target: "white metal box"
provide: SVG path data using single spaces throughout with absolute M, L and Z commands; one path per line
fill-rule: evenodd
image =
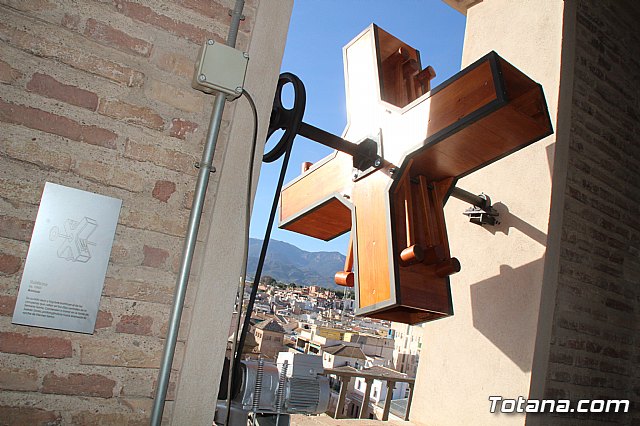
M 248 56 L 246 53 L 221 43 L 217 43 L 212 40 L 208 40 L 201 49 L 198 60 L 195 65 L 195 70 L 192 82 L 192 88 L 208 93 L 213 93 L 217 92 L 225 94 L 227 99 L 231 100 L 236 98 L 241 95 L 243 88 L 248 62 Z

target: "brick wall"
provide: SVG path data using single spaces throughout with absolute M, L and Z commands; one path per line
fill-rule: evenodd
M 640 34 L 637 30 L 640 12 L 637 2 L 607 0 L 599 2 L 577 1 L 575 53 L 575 67 L 567 175 L 562 233 L 560 266 L 545 396 L 556 399 L 631 399 L 631 414 L 570 414 L 565 418 L 545 418 L 544 424 L 575 424 L 576 419 L 589 420 L 589 424 L 640 424 L 640 377 L 638 367 L 640 360 L 640 142 L 640 80 L 638 76 L 640 52 Z
M 197 171 L 192 164 L 200 158 L 213 99 L 189 88 L 192 68 L 200 44 L 207 38 L 223 41 L 227 34 L 233 0 L 136 0 L 0 0 L 0 424 L 147 424 L 181 252 Z M 46 180 L 122 199 L 123 201 L 94 336 L 12 325 L 11 318 L 40 197 Z M 256 12 L 257 0 L 247 1 L 237 47 L 246 48 Z M 227 107 L 219 147 L 223 149 L 233 106 Z M 180 365 L 187 325 L 183 324 L 174 367 Z M 168 398 L 173 399 L 178 372 L 174 372 Z M 189 300 L 197 290 L 190 284 Z M 190 299 L 184 312 L 188 323 Z M 171 403 L 164 413 L 170 415 Z

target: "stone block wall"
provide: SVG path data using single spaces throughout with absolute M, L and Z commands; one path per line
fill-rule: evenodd
M 552 425 L 575 424 L 576 419 L 588 420 L 590 424 L 640 424 L 640 254 L 640 73 L 640 34 L 637 29 L 640 12 L 637 2 L 608 0 L 599 2 L 578 1 L 575 25 L 575 55 L 570 136 L 560 254 L 559 274 L 545 394 L 546 398 L 578 400 L 583 399 L 631 399 L 631 413 L 589 414 L 571 413 L 565 417 L 547 417 L 543 423 Z
M 135 0 L 0 0 L 0 419 L 11 424 L 147 424 L 157 375 L 197 172 L 193 165 L 200 157 L 214 99 L 190 88 L 190 78 L 199 47 L 208 37 L 223 43 L 227 34 L 233 0 Z M 11 318 L 42 190 L 47 181 L 123 199 L 122 206 L 94 335 L 89 335 L 13 325 Z M 237 48 L 247 49 L 259 0 L 247 0 Z M 174 368 L 179 368 L 197 279 L 191 282 Z M 231 104 L 226 110 L 218 151 L 223 151 L 234 108 Z M 168 399 L 173 399 L 179 371 L 173 373 Z M 216 176 L 212 176 L 209 199 L 215 194 Z M 172 414 L 170 402 L 164 415 Z M 202 235 L 209 223 L 202 223 Z

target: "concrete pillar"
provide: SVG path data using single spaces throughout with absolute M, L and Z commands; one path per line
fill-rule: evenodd
M 334 417 L 337 419 L 342 417 L 343 413 L 346 395 L 351 378 L 352 377 L 343 377 L 339 377 L 341 383 L 338 400 Z
M 405 413 L 404 420 L 407 421 L 409 420 L 410 411 L 413 397 L 414 383 L 409 383 L 409 394 Z
M 393 390 L 395 386 L 395 382 L 391 381 L 387 381 L 387 393 L 384 408 L 383 410 L 382 421 L 387 421 L 389 416 L 390 408 L 392 397 Z
M 250 109 L 245 99 L 237 99 L 234 111 L 229 105 L 227 119 L 231 119 L 229 142 L 225 149 L 216 150 L 214 165 L 218 170 L 214 178 L 220 179 L 216 189 L 213 183 L 208 191 L 215 194 L 213 208 L 203 216 L 203 222 L 208 220 L 211 225 L 207 234 L 201 233 L 200 238 L 203 242 L 203 259 L 197 276 L 201 277 L 193 303 L 190 324 L 186 341 L 171 424 L 178 425 L 211 426 L 213 420 L 232 312 L 243 256 L 243 239 L 245 223 L 245 194 L 242 188 L 246 188 L 253 120 Z M 249 51 L 250 60 L 246 76 L 245 88 L 251 93 L 257 105 L 260 123 L 253 186 L 257 186 L 262 148 L 261 142 L 265 136 L 283 52 L 293 2 L 288 0 L 261 4 L 256 12 L 255 23 Z
M 366 419 L 368 415 L 368 407 L 370 399 L 371 386 L 373 382 L 373 379 L 369 378 L 365 378 L 366 387 L 365 392 L 363 399 L 362 407 L 360 412 L 359 419 Z

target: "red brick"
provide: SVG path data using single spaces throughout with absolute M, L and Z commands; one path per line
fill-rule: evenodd
M 157 372 L 146 370 L 140 370 L 130 369 L 126 371 L 121 380 L 122 387 L 121 390 L 120 395 L 129 398 L 133 398 L 144 397 L 148 398 L 152 397 L 152 389 L 154 382 L 157 377 Z M 170 379 L 175 380 L 175 376 L 173 373 Z
M 3 0 L 3 4 L 15 9 L 27 12 L 48 11 L 56 8 L 55 3 L 49 0 L 31 0 L 27 1 L 19 0 Z
M 100 310 L 99 311 L 96 320 L 95 329 L 100 329 L 110 327 L 113 323 L 113 316 L 111 312 Z
M 129 347 L 122 347 L 118 345 L 111 345 L 101 342 L 87 342 L 82 344 L 80 363 L 84 365 L 92 365 L 115 366 L 137 368 L 159 368 L 162 351 L 160 347 L 156 350 L 144 349 L 133 349 Z
M 55 39 L 48 39 L 14 28 L 0 24 L 0 39 L 11 42 L 14 46 L 41 57 L 54 59 L 80 70 L 103 77 L 118 83 L 131 87 L 141 87 L 144 82 L 144 73 L 98 56 L 91 55 L 85 50 L 77 50 Z
M 193 90 L 189 90 L 174 86 L 155 80 L 151 80 L 147 87 L 147 93 L 150 98 L 186 112 L 197 113 L 202 112 L 204 105 L 204 98 L 197 92 Z
M 170 197 L 176 190 L 176 186 L 174 182 L 164 180 L 160 180 L 156 182 L 156 183 L 152 192 L 152 196 L 157 199 L 163 202 L 167 202 Z
M 69 14 L 65 14 L 62 19 L 61 24 L 63 26 L 67 28 L 77 30 L 80 26 L 81 21 L 81 17 L 79 15 L 73 14 L 74 15 Z
M 125 0 L 114 0 L 114 4 L 119 12 L 135 20 L 155 26 L 177 36 L 184 38 L 197 44 L 201 44 L 206 40 L 210 38 L 223 43 L 224 39 L 219 35 L 210 33 L 203 29 L 182 21 L 158 13 L 151 8 L 144 5 Z
M 12 316 L 15 308 L 16 300 L 16 296 L 8 296 L 0 295 L 0 315 L 8 316 Z
M 23 334 L 12 332 L 0 332 L 0 352 L 29 355 L 41 358 L 68 358 L 72 356 L 72 348 L 71 341 L 63 338 L 43 336 L 30 336 Z
M 0 100 L 0 120 L 9 123 L 23 125 L 27 127 L 45 132 L 59 135 L 67 138 L 73 140 L 112 149 L 116 149 L 116 144 L 117 134 L 109 130 L 94 126 L 84 125 L 68 118 L 38 109 L 21 105 L 10 103 Z
M 226 6 L 220 3 L 215 1 L 203 2 L 199 0 L 176 0 L 176 3 L 182 6 L 198 12 L 199 13 L 205 16 L 219 20 L 226 20 L 230 9 Z
M 557 400 L 562 399 L 568 399 L 569 397 L 568 392 L 563 389 L 547 388 L 545 389 L 544 398 L 547 399 L 553 399 Z
M 152 44 L 144 40 L 136 38 L 124 32 L 114 28 L 104 23 L 97 21 L 93 18 L 89 18 L 86 23 L 84 34 L 101 44 L 118 49 L 124 52 L 146 57 L 150 56 L 152 48 Z
M 59 376 L 51 372 L 44 377 L 41 390 L 42 393 L 47 393 L 69 395 L 89 396 L 107 398 L 113 397 L 113 393 L 116 382 L 110 378 L 97 374 L 88 374 L 72 373 L 67 376 Z
M 192 208 L 194 196 L 195 191 L 191 190 L 186 192 L 183 200 L 183 204 L 182 204 L 184 208 L 189 210 Z
M 10 419 L 12 425 L 46 426 L 53 426 L 62 424 L 62 417 L 59 412 L 46 410 L 32 407 L 22 407 L 0 406 L 0 419 Z
M 39 73 L 35 73 L 27 84 L 26 89 L 47 97 L 59 100 L 69 104 L 85 108 L 94 111 L 98 104 L 98 96 L 93 92 L 76 87 L 76 86 L 64 84 L 58 81 L 51 76 Z
M 182 238 L 187 227 L 188 215 L 177 212 L 170 215 L 159 212 L 151 212 L 147 210 L 130 210 L 125 207 L 120 217 L 121 222 L 123 225 L 138 229 L 149 230 Z
M 36 370 L 32 369 L 24 370 L 26 369 L 12 368 L 0 368 L 0 389 L 20 391 L 36 391 L 38 388 L 38 375 Z
M 135 192 L 139 192 L 146 188 L 145 180 L 141 178 L 139 174 L 125 169 L 121 167 L 117 167 L 97 161 L 78 161 L 73 168 L 74 172 L 88 179 L 101 183 Z
M 174 52 L 164 52 L 160 53 L 156 52 L 154 60 L 158 67 L 161 69 L 177 76 L 183 77 L 190 80 L 192 78 L 194 71 L 193 58 Z
M 0 237 L 29 242 L 33 231 L 34 221 L 26 220 L 10 216 L 0 216 Z
M 9 254 L 0 252 L 0 273 L 10 275 L 14 274 L 20 270 L 22 262 L 20 258 Z
M 188 135 L 196 132 L 198 128 L 198 124 L 190 121 L 178 118 L 174 118 L 171 125 L 170 130 L 170 136 L 185 140 Z
M 176 383 L 174 381 L 170 381 L 168 386 L 165 400 L 175 400 Z M 151 396 L 153 398 L 155 398 L 157 390 L 157 380 L 154 380 L 153 384 L 153 388 Z
M 133 315 L 123 315 L 120 320 L 116 326 L 116 332 L 129 334 L 142 335 L 148 335 L 146 336 L 153 334 L 151 329 L 153 322 L 153 318 L 149 316 Z
M 605 301 L 605 305 L 610 308 L 620 311 L 629 313 L 633 313 L 635 308 L 631 305 L 627 303 L 615 299 L 607 298 Z
M 197 174 L 194 165 L 196 161 L 196 157 L 185 153 L 173 150 L 140 143 L 127 139 L 125 146 L 125 157 L 139 161 L 148 161 L 159 166 L 172 170 L 193 175 Z
M 164 121 L 161 116 L 157 114 L 154 110 L 148 107 L 132 105 L 115 99 L 102 99 L 98 109 L 99 113 L 128 123 L 141 125 L 156 130 L 162 130 L 164 127 Z
M 32 140 L 38 138 L 33 137 L 31 141 L 25 142 L 20 136 L 4 135 L 8 137 L 0 145 L 0 153 L 21 161 L 37 165 L 43 170 L 55 169 L 69 171 L 72 163 L 71 156 L 56 149 L 55 143 L 51 143 L 51 137 L 45 136 L 42 140 L 35 142 Z
M 72 420 L 72 424 L 76 425 L 89 426 L 147 426 L 149 423 L 149 416 L 136 413 L 98 413 L 90 411 L 83 411 L 73 415 Z
M 0 61 L 0 83 L 10 84 L 14 82 L 23 75 L 18 71 L 13 68 L 7 63 L 1 60 Z
M 153 399 L 149 397 L 144 398 L 120 398 L 119 401 L 125 406 L 129 408 L 131 412 L 138 413 L 149 413 L 152 411 L 153 403 Z
M 149 246 L 145 244 L 143 248 L 144 259 L 142 265 L 150 267 L 159 268 L 164 266 L 170 254 L 166 250 Z
M 104 285 L 103 294 L 107 296 L 134 300 L 139 301 L 145 301 L 166 304 L 171 304 L 173 300 L 173 296 L 174 292 L 172 287 L 164 286 L 154 283 L 150 283 L 116 279 L 107 277 Z
M 226 20 L 228 16 L 229 7 L 222 4 L 216 1 L 212 1 L 204 2 L 200 0 L 176 0 L 177 4 L 195 11 L 204 16 L 218 20 Z M 241 21 L 240 30 L 247 32 L 252 26 L 252 21 L 247 7 L 243 12 L 245 19 Z

